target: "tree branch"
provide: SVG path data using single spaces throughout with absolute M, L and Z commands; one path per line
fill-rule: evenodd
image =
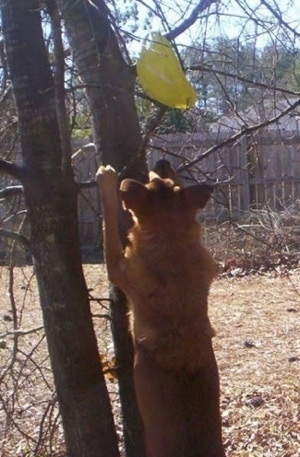
M 21 180 L 23 169 L 20 167 L 11 162 L 5 160 L 1 158 L 0 159 L 0 172 L 6 173 L 19 180 Z
M 282 14 L 274 9 L 269 3 L 264 0 L 261 0 L 261 5 L 264 5 L 272 14 L 278 21 L 280 25 L 282 25 L 288 29 L 289 31 L 293 33 L 295 37 L 299 38 L 300 37 L 300 33 L 299 33 L 293 28 L 285 21 L 283 20 L 282 15 Z
M 214 3 L 218 3 L 220 1 L 218 0 L 200 0 L 200 1 L 197 5 L 192 11 L 189 17 L 184 20 L 180 25 L 176 27 L 164 36 L 169 40 L 173 40 L 174 39 L 185 31 L 192 25 L 196 22 L 202 12 L 207 9 Z
M 8 331 L 2 334 L 0 334 L 0 339 L 6 338 L 8 336 L 25 336 L 34 333 L 38 332 L 44 329 L 44 326 L 40 326 L 28 330 L 16 329 L 17 330 Z
M 0 237 L 2 237 L 10 239 L 17 242 L 22 245 L 24 249 L 29 250 L 30 250 L 31 247 L 30 242 L 25 236 L 21 235 L 18 233 L 3 229 L 0 228 Z
M 96 181 L 94 180 L 89 180 L 91 181 L 87 181 L 76 183 L 76 184 L 78 187 L 79 192 L 82 189 L 88 189 L 95 188 L 96 186 Z
M 5 90 L 2 95 L 0 100 L 0 104 L 4 103 L 12 94 L 12 88 L 11 83 Z
M 233 78 L 239 81 L 256 87 L 260 87 L 268 90 L 272 89 L 273 92 L 278 92 L 282 93 L 286 95 L 299 96 L 300 92 L 287 89 L 275 86 L 270 87 L 270 84 L 260 82 L 256 80 L 252 80 L 242 76 L 237 73 L 232 73 L 217 69 L 214 69 L 212 65 L 198 64 L 200 65 L 192 65 L 186 68 L 188 70 L 195 71 L 199 71 L 211 73 L 215 75 L 219 75 L 228 77 Z
M 2 189 L 0 189 L 0 200 L 2 199 L 9 198 L 13 196 L 22 194 L 23 192 L 23 186 L 19 185 L 15 185 L 17 186 L 8 186 Z
M 47 0 L 46 2 L 50 19 L 51 29 L 54 48 L 53 56 L 54 58 L 54 70 L 53 75 L 55 87 L 56 112 L 57 116 L 62 150 L 62 169 L 71 169 L 71 160 L 72 150 L 68 120 L 65 103 L 65 53 L 63 44 L 61 20 L 57 2 L 51 0 Z
M 208 149 L 203 153 L 199 155 L 194 159 L 185 164 L 179 166 L 176 172 L 181 172 L 187 169 L 201 161 L 217 150 L 229 145 L 235 142 L 244 136 L 251 134 L 278 121 L 280 119 L 295 109 L 300 105 L 300 99 L 299 99 L 278 115 L 270 119 L 258 124 L 243 129 L 239 132 L 231 137 L 225 140 L 220 143 L 213 146 Z
M 154 131 L 160 124 L 164 116 L 169 109 L 167 106 L 161 105 L 159 103 L 159 105 L 155 114 L 148 119 L 145 131 L 146 129 L 145 135 L 143 139 L 143 144 L 142 148 L 145 148 L 151 136 L 151 135 Z

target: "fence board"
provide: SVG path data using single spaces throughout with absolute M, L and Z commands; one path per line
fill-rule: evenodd
M 191 181 L 191 173 L 196 181 L 203 180 L 204 176 L 216 181 L 215 200 L 207 207 L 206 214 L 209 217 L 236 217 L 251 209 L 262 208 L 267 205 L 272 209 L 277 210 L 290 205 L 300 197 L 300 134 L 291 135 L 287 138 L 281 136 L 276 132 L 266 132 L 252 137 L 244 138 L 236 144 L 216 151 L 191 168 L 189 179 Z M 180 155 L 191 160 L 203 153 L 209 148 L 214 145 L 216 140 L 215 136 L 193 135 L 168 135 L 156 139 L 153 143 L 153 151 L 148 155 L 150 168 L 162 157 L 161 149 L 165 150 L 165 156 L 176 168 L 181 163 Z M 224 134 L 217 139 L 219 143 L 226 138 Z M 169 144 L 172 148 L 172 155 L 168 156 Z M 188 137 L 188 148 L 184 148 Z M 160 150 L 155 150 L 157 145 Z M 175 161 L 174 155 L 178 156 Z
M 207 207 L 203 217 L 221 221 L 230 218 L 239 218 L 251 209 L 265 208 L 267 204 L 273 210 L 280 210 L 293 204 L 300 199 L 300 135 L 296 134 L 287 138 L 282 137 L 276 133 L 266 133 L 242 139 L 236 144 L 216 151 L 182 174 L 184 180 L 190 184 L 193 180 L 202 181 L 209 179 L 215 181 L 215 191 L 210 203 Z M 227 139 L 225 135 L 217 137 L 216 134 L 204 135 L 197 133 L 186 135 L 182 134 L 161 136 L 153 140 L 147 155 L 150 169 L 154 166 L 155 162 L 163 157 L 167 158 L 176 169 L 188 160 L 193 160 L 213 145 Z M 78 208 L 80 239 L 83 246 L 97 246 L 99 236 L 99 205 L 95 188 L 85 189 L 79 197 Z M 77 181 L 94 180 L 97 164 L 93 145 L 87 145 L 83 142 L 78 148 L 84 147 L 82 151 L 73 158 Z M 0 222 L 1 220 L 1 204 L 0 206 Z M 3 204 L 2 215 L 5 213 Z

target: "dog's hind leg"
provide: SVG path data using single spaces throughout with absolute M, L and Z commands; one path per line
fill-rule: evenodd
M 178 394 L 178 385 L 176 377 L 172 371 L 166 370 L 159 366 L 143 347 L 138 345 L 135 349 L 135 357 L 134 376 L 137 398 L 139 407 L 143 420 L 145 435 L 146 453 L 147 457 L 185 457 L 184 446 L 185 448 L 185 432 L 184 415 L 181 400 Z

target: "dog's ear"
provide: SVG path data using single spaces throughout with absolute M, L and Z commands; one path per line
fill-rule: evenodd
M 160 159 L 162 160 L 157 161 L 154 168 L 152 169 L 154 170 L 149 173 L 149 179 L 150 181 L 155 178 L 155 176 L 160 178 L 163 179 L 170 179 L 176 184 L 180 184 L 180 181 L 176 173 L 172 167 L 169 161 L 164 159 Z
M 161 180 L 161 178 L 155 171 L 151 170 L 148 175 L 149 179 L 149 183 L 150 182 L 154 180 Z
M 183 189 L 188 200 L 191 205 L 198 209 L 204 208 L 206 205 L 213 191 L 214 187 L 207 184 L 198 184 Z
M 126 179 L 121 182 L 120 189 L 121 198 L 123 203 L 124 208 L 128 210 L 132 210 L 134 213 L 144 206 L 146 204 L 149 194 L 149 190 L 145 186 L 145 185 L 135 180 L 131 179 Z

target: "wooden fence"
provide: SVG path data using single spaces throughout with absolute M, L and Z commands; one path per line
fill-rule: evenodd
M 196 164 L 182 172 L 185 180 L 210 180 L 215 183 L 214 198 L 205 212 L 206 217 L 222 220 L 230 218 L 239 218 L 251 209 L 260 209 L 268 207 L 272 210 L 281 210 L 290 206 L 300 199 L 300 134 L 287 136 L 281 133 L 268 132 L 254 136 L 244 137 L 232 145 L 221 148 L 213 152 L 201 160 L 201 156 L 212 147 L 225 141 L 227 136 L 203 135 L 198 134 L 190 135 L 168 135 L 154 139 L 152 151 L 149 155 L 149 166 L 153 166 L 156 160 L 164 156 L 177 168 L 181 168 L 190 161 L 199 160 Z
M 288 137 L 279 134 L 269 133 L 243 138 L 233 145 L 220 148 L 180 174 L 187 183 L 195 181 L 206 181 L 215 183 L 215 190 L 211 201 L 203 214 L 204 218 L 216 221 L 223 221 L 229 219 L 238 219 L 248 214 L 251 209 L 263 209 L 267 207 L 272 210 L 280 211 L 291 206 L 300 200 L 300 136 L 296 135 Z M 176 169 L 200 156 L 213 146 L 226 140 L 226 136 L 177 134 L 158 137 L 153 140 L 147 157 L 150 170 L 158 160 L 165 156 Z M 99 205 L 95 188 L 83 190 L 79 198 L 79 227 L 82 246 L 96 246 L 99 239 Z M 86 181 L 94 178 L 97 166 L 93 145 L 91 143 L 74 157 L 74 165 L 78 181 Z
M 287 136 L 268 132 L 263 134 L 241 139 L 235 144 L 218 149 L 181 173 L 182 178 L 191 184 L 194 180 L 202 181 L 206 180 L 215 182 L 215 191 L 211 202 L 202 216 L 216 221 L 223 221 L 229 218 L 237 219 L 248 213 L 252 209 L 263 209 L 267 207 L 273 210 L 282 210 L 300 201 L 300 134 Z M 165 157 L 177 168 L 199 157 L 214 145 L 226 140 L 225 136 L 193 134 L 167 135 L 155 138 L 150 146 L 148 154 L 149 169 L 152 168 L 157 160 Z M 87 250 L 94 250 L 98 243 L 100 230 L 99 205 L 95 187 L 82 190 L 79 196 L 78 206 L 79 218 L 79 228 L 81 245 Z M 93 145 L 82 142 L 74 146 L 75 153 L 73 160 L 76 177 L 79 182 L 93 180 L 97 169 L 97 162 Z M 0 219 L 6 210 L 0 202 Z M 14 219 L 10 218 L 7 226 L 9 229 Z
M 97 195 L 96 186 L 92 187 L 88 187 L 80 191 L 78 199 L 78 222 L 81 247 L 83 245 L 86 251 L 90 250 L 93 251 L 99 244 L 99 239 L 101 231 L 100 206 Z M 95 149 L 93 143 L 88 143 L 84 141 L 77 141 L 74 147 L 76 151 L 73 156 L 73 162 L 75 174 L 77 182 L 89 182 L 94 180 L 99 162 L 96 157 Z

